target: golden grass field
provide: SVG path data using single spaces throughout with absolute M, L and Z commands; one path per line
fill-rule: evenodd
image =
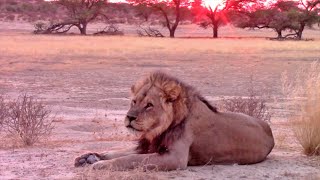
M 310 65 L 314 61 L 320 61 L 320 32 L 315 30 L 306 32 L 306 37 L 315 39 L 311 41 L 272 41 L 261 37 L 223 38 L 219 39 L 201 38 L 141 38 L 133 36 L 112 37 L 78 36 L 33 35 L 25 32 L 14 32 L 0 31 L 0 93 L 8 97 L 16 97 L 22 92 L 37 96 L 50 105 L 59 118 L 55 123 L 56 127 L 50 139 L 31 147 L 21 147 L 9 137 L 1 134 L 0 153 L 0 179 L 94 179 L 99 177 L 73 167 L 73 161 L 76 156 L 88 151 L 104 151 L 120 149 L 132 145 L 132 138 L 123 126 L 123 118 L 129 106 L 129 94 L 130 86 L 140 77 L 153 70 L 161 70 L 169 73 L 196 87 L 205 96 L 214 103 L 222 96 L 246 96 L 248 84 L 251 76 L 257 89 L 261 90 L 270 97 L 270 105 L 274 112 L 271 122 L 276 141 L 276 147 L 265 162 L 255 165 L 246 166 L 230 165 L 221 165 L 198 167 L 191 167 L 183 171 L 161 172 L 144 172 L 137 170 L 123 173 L 111 172 L 104 172 L 100 174 L 102 178 L 129 179 L 240 179 L 320 179 L 320 159 L 304 156 L 301 147 L 297 142 L 287 121 L 287 110 L 282 108 L 281 103 L 286 100 L 281 92 L 281 75 L 284 71 L 288 71 L 288 78 L 293 78 L 299 67 Z M 227 34 L 232 32 L 223 32 Z

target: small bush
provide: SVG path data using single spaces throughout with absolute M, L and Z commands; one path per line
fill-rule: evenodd
M 291 119 L 292 126 L 296 137 L 303 148 L 306 155 L 320 155 L 320 63 L 316 62 L 313 62 L 310 67 L 301 68 L 296 74 L 293 81 L 289 81 L 284 72 L 282 80 L 283 91 L 287 97 L 293 99 L 293 104 L 296 109 L 297 113 Z M 301 98 L 296 98 L 301 96 L 305 98 L 301 102 Z
M 239 97 L 227 98 L 229 99 L 223 98 L 222 101 L 222 105 L 221 103 L 222 108 L 228 111 L 233 112 L 243 113 L 261 120 L 269 122 L 271 118 L 271 115 L 270 110 L 267 105 L 267 98 L 263 96 L 263 94 L 258 91 L 255 90 L 253 84 L 252 78 L 251 77 L 250 85 L 247 91 L 248 91 L 249 96 L 247 97 Z
M 53 127 L 52 122 L 53 118 L 51 116 L 51 112 L 43 103 L 39 101 L 35 98 L 31 96 L 26 95 L 22 95 L 15 100 L 7 104 L 8 112 L 4 122 L 4 126 L 7 132 L 13 135 L 18 135 L 21 140 L 22 140 L 23 144 L 28 146 L 32 145 L 37 142 L 41 139 L 51 134 Z
M 11 15 L 6 16 L 6 20 L 12 21 L 15 20 L 15 15 L 11 14 Z
M 34 30 L 35 33 L 40 32 L 42 32 L 46 30 L 49 26 L 49 24 L 47 22 L 43 21 L 38 21 L 34 23 L 35 32 Z

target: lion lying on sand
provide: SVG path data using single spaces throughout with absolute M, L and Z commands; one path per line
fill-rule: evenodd
M 88 164 L 93 164 L 93 169 L 108 169 L 125 170 L 134 168 L 142 165 L 148 169 L 169 170 L 184 169 L 189 165 L 198 165 L 226 163 L 249 164 L 257 163 L 264 160 L 274 147 L 274 141 L 271 129 L 267 123 L 249 116 L 237 113 L 229 113 L 220 112 L 205 99 L 193 88 L 172 77 L 160 72 L 155 72 L 138 82 L 131 88 L 133 96 L 131 106 L 125 119 L 125 126 L 130 129 L 141 132 L 142 134 L 137 147 L 133 149 L 115 153 L 89 153 L 76 158 L 75 163 L 76 167 Z

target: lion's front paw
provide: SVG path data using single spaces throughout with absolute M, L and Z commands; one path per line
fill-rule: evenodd
M 101 160 L 100 155 L 96 153 L 89 153 L 85 154 L 81 156 L 76 158 L 75 161 L 75 167 L 85 166 L 87 164 L 93 164 Z

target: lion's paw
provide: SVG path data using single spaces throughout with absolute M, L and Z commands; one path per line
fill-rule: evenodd
M 76 158 L 75 161 L 75 167 L 85 166 L 87 164 L 93 164 L 101 160 L 100 155 L 96 153 L 89 153 L 85 154 L 81 156 Z

